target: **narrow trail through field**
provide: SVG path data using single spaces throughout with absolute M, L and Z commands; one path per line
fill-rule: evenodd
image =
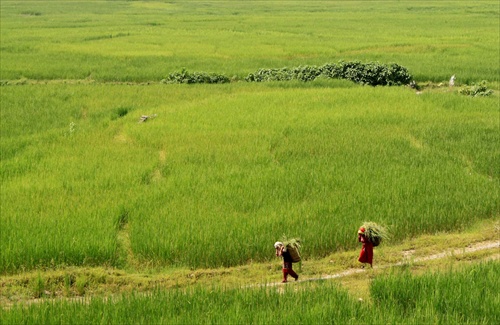
M 118 257 L 122 262 L 124 264 L 133 266 L 138 265 L 138 263 L 135 258 L 131 244 L 129 232 L 129 227 L 128 212 L 124 209 L 119 216 L 118 221 L 118 228 L 117 237 L 118 247 L 117 254 L 118 252 Z
M 412 258 L 412 256 L 415 250 L 409 250 L 404 252 L 405 260 L 401 262 L 379 266 L 374 265 L 373 269 L 385 269 L 397 266 L 401 266 L 406 264 L 422 262 L 446 258 L 453 256 L 459 256 L 467 253 L 471 253 L 484 250 L 497 249 L 496 253 L 488 257 L 490 259 L 496 259 L 500 258 L 500 240 L 496 240 L 494 241 L 489 241 L 477 243 L 468 247 L 460 249 L 452 249 L 436 254 L 428 255 L 428 256 Z M 299 282 L 314 281 L 321 281 L 340 278 L 349 276 L 360 273 L 366 272 L 370 269 L 362 268 L 352 268 L 345 271 L 333 274 L 323 275 L 320 277 L 316 277 L 304 279 L 300 279 Z M 266 286 L 287 285 L 286 283 L 276 282 L 265 284 Z M 264 284 L 260 284 L 249 286 L 250 287 L 261 286 Z
M 300 278 L 298 282 L 283 283 L 279 282 L 264 282 L 248 285 L 233 285 L 242 289 L 248 288 L 282 286 L 318 281 L 326 281 L 338 279 L 352 279 L 349 277 L 359 277 L 360 274 L 365 272 L 370 273 L 376 270 L 381 271 L 395 267 L 407 265 L 409 266 L 416 265 L 424 272 L 430 270 L 430 266 L 425 264 L 426 262 L 450 258 L 456 258 L 458 263 L 468 260 L 467 254 L 483 251 L 479 256 L 472 259 L 477 262 L 485 260 L 500 259 L 500 239 L 496 240 L 485 240 L 460 248 L 455 247 L 433 254 L 416 256 L 419 249 L 404 249 L 399 251 L 403 259 L 395 263 L 387 263 L 373 266 L 373 269 L 355 268 L 349 268 L 345 270 L 334 273 L 327 273 L 304 275 Z M 89 293 L 82 296 L 78 296 L 68 297 L 64 296 L 33 298 L 16 299 L 12 300 L 3 296 L 1 303 L 1 309 L 10 309 L 14 304 L 19 303 L 26 306 L 39 303 L 61 301 L 84 303 L 88 303 L 93 299 L 112 299 L 114 302 L 120 300 L 121 294 L 128 294 L 125 292 L 114 292 L 116 293 L 106 295 Z M 122 225 L 121 240 L 126 251 L 129 251 L 130 247 L 128 243 L 127 223 L 125 221 Z M 140 290 L 140 292 L 133 290 L 135 295 L 142 295 L 146 296 L 150 294 L 150 290 Z M 127 263 L 135 263 L 133 255 L 127 252 Z M 227 274 L 223 272 L 212 276 L 224 278 Z M 160 283 L 169 276 L 159 274 Z M 0 286 L 7 287 L 5 279 L 2 279 Z M 235 268 L 233 272 L 241 272 L 241 268 Z M 279 278 L 279 272 L 276 277 L 272 277 L 275 279 Z M 320 260 L 313 263 L 322 263 Z M 366 280 L 364 276 L 361 280 Z

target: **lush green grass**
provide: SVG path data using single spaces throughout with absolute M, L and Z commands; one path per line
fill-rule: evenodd
M 1 183 L 1 238 L 0 273 L 60 264 L 124 266 L 130 253 L 137 261 L 163 265 L 225 266 L 272 258 L 271 243 L 283 234 L 302 237 L 308 258 L 355 247 L 354 231 L 365 219 L 389 225 L 395 242 L 423 233 L 462 229 L 478 220 L 499 216 L 498 98 L 468 98 L 451 91 L 418 95 L 406 88 L 359 87 L 344 81 L 319 80 L 309 84 L 293 82 L 258 85 L 240 82 L 219 86 L 158 85 L 168 73 L 182 69 L 222 73 L 239 79 L 260 68 L 322 64 L 342 59 L 395 62 L 409 68 L 417 80 L 444 81 L 456 73 L 458 84 L 485 79 L 498 85 L 499 65 L 498 2 L 469 3 L 454 1 L 436 3 L 332 1 L 289 2 L 237 1 L 193 1 L 171 2 L 141 1 L 1 1 L 1 54 L 0 169 Z M 140 85 L 98 83 L 93 81 L 151 81 Z M 142 114 L 158 116 L 145 123 L 136 123 Z M 23 78 L 46 80 L 37 84 Z
M 344 60 L 395 62 L 408 68 L 418 81 L 446 81 L 453 74 L 457 74 L 457 84 L 485 80 L 500 81 L 498 19 L 500 9 L 497 1 L 464 2 L 460 1 L 419 2 L 411 1 L 216 1 L 180 1 L 174 2 L 152 1 L 16 1 L 3 0 L 1 4 L 0 29 L 2 62 L 1 79 L 80 79 L 141 81 L 162 79 L 172 72 L 181 70 L 215 72 L 242 77 L 261 68 L 276 68 L 304 65 L 317 65 Z
M 500 287 L 498 280 L 500 274 L 498 262 L 489 262 L 471 267 L 464 271 L 460 272 L 430 273 L 416 277 L 409 273 L 403 274 L 398 273 L 387 276 L 375 278 L 370 287 L 371 295 L 376 307 L 386 310 L 391 310 L 404 318 L 413 318 L 410 323 L 475 323 L 496 324 L 500 319 L 500 312 L 497 308 L 500 302 L 498 291 Z
M 67 292 L 55 295 L 86 295 L 92 282 L 105 283 L 105 289 L 132 283 L 118 279 L 129 268 L 141 269 L 156 265 L 169 274 L 172 270 L 241 265 L 275 259 L 272 244 L 283 235 L 302 238 L 305 260 L 357 248 L 356 229 L 366 220 L 388 225 L 394 244 L 425 234 L 464 230 L 482 220 L 499 219 L 500 157 L 498 123 L 499 97 L 468 98 L 445 86 L 418 95 L 408 87 L 364 87 L 340 80 L 254 84 L 239 81 L 257 69 L 318 65 L 345 60 L 395 62 L 409 69 L 417 82 L 445 82 L 455 73 L 458 85 L 485 80 L 498 92 L 500 69 L 499 5 L 497 1 L 466 2 L 462 1 L 417 2 L 413 1 L 19 1 L 0 1 L 0 275 L 15 274 L 29 269 L 39 277 L 20 277 L 16 286 L 6 288 L 2 296 L 44 296 L 44 290 L 56 287 Z M 190 287 L 184 275 L 182 281 L 187 290 L 157 290 L 147 295 L 126 295 L 107 300 L 99 296 L 82 302 L 58 301 L 1 310 L 0 324 L 29 323 L 357 323 L 498 323 L 498 262 L 489 262 L 466 270 L 417 276 L 397 273 L 373 279 L 369 297 L 362 302 L 337 286 L 323 282 L 265 288 Z M 160 80 L 183 67 L 192 72 L 216 72 L 231 77 L 232 83 L 222 85 L 160 85 Z M 64 272 L 50 285 L 42 273 L 47 268 L 64 269 L 65 265 L 116 267 L 114 276 Z M 304 276 L 320 274 L 327 267 L 318 260 Z M 340 256 L 340 265 L 349 265 L 350 254 Z M 156 116 L 144 123 L 137 123 L 142 114 Z
M 160 288 L 149 295 L 130 295 L 108 299 L 98 298 L 70 302 L 64 301 L 44 302 L 27 306 L 19 305 L 0 313 L 0 320 L 6 324 L 33 323 L 53 323 L 76 324 L 82 323 L 123 324 L 149 324 L 153 323 L 184 324 L 235 323 L 282 324 L 296 323 L 313 324 L 335 323 L 348 324 L 378 324 L 382 323 L 407 324 L 433 324 L 437 323 L 472 324 L 496 324 L 500 318 L 498 288 L 499 262 L 489 262 L 458 271 L 417 276 L 396 274 L 386 277 L 376 277 L 371 284 L 371 296 L 359 301 L 332 282 L 306 283 L 299 285 L 237 289 L 195 287 L 185 290 L 164 290 Z
M 226 266 L 273 258 L 272 243 L 283 234 L 303 238 L 306 256 L 313 257 L 356 246 L 356 229 L 366 219 L 389 225 L 395 242 L 424 233 L 463 229 L 478 220 L 498 216 L 498 147 L 497 98 L 470 98 L 453 93 L 416 95 L 405 88 L 363 87 L 344 82 L 322 80 L 309 84 L 291 83 L 282 88 L 279 83 L 179 86 L 173 85 L 128 86 L 118 85 L 31 85 L 2 87 L 1 136 L 2 215 L 1 268 L 3 272 L 54 264 L 110 264 L 120 266 L 123 261 L 117 239 L 124 222 L 128 225 L 132 250 L 139 260 L 155 263 L 194 266 Z M 144 123 L 137 123 L 142 114 L 158 116 Z

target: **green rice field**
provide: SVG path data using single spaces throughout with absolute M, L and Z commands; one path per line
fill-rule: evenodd
M 239 1 L 214 0 L 154 1 L 85 1 L 71 0 L 57 1 L 3 0 L 1 10 L 2 64 L 1 79 L 7 80 L 27 78 L 41 80 L 64 79 L 88 79 L 102 81 L 153 81 L 162 79 L 169 73 L 185 68 L 191 71 L 217 72 L 241 77 L 260 68 L 280 68 L 284 66 L 315 65 L 344 60 L 395 62 L 408 68 L 419 81 L 444 81 L 456 74 L 459 81 L 468 83 L 484 80 L 499 82 L 498 59 L 499 46 L 498 19 L 499 6 L 497 1 L 337 1 Z
M 2 246 L 1 269 L 6 272 L 55 264 L 87 265 L 106 264 L 121 266 L 118 235 L 125 224 L 129 233 L 132 250 L 139 259 L 156 263 L 197 267 L 233 266 L 253 260 L 265 261 L 272 257 L 268 249 L 284 232 L 304 239 L 309 257 L 356 247 L 355 231 L 365 219 L 390 225 L 395 243 L 418 234 L 463 229 L 481 219 L 494 217 L 498 209 L 498 98 L 463 98 L 457 95 L 432 94 L 417 96 L 411 91 L 399 88 L 371 88 L 324 83 L 283 89 L 277 84 L 248 85 L 239 83 L 220 86 L 186 86 L 48 85 L 29 85 L 3 88 L 2 131 Z M 157 114 L 157 118 L 138 124 L 140 114 Z M 118 118 L 120 110 L 128 113 Z
M 360 248 L 355 232 L 365 220 L 387 225 L 391 238 L 385 245 L 397 245 L 420 236 L 466 231 L 482 222 L 498 222 L 500 214 L 500 119 L 500 6 L 498 1 L 237 1 L 75 1 L 0 1 L 0 277 L 71 267 L 101 267 L 138 272 L 175 269 L 229 268 L 276 261 L 272 244 L 283 235 L 302 239 L 304 262 Z M 370 285 L 370 303 L 364 304 L 333 283 L 306 284 L 299 289 L 200 287 L 168 291 L 161 288 L 147 295 L 122 296 L 118 301 L 94 298 L 79 303 L 59 302 L 12 308 L 0 317 L 2 323 L 81 323 L 90 317 L 98 323 L 249 323 L 354 323 L 373 314 L 373 323 L 496 323 L 498 298 L 480 283 L 468 283 L 467 274 L 478 274 L 477 282 L 498 279 L 498 262 L 491 262 L 460 271 L 418 276 L 398 273 L 374 278 Z M 339 62 L 396 63 L 408 69 L 415 86 L 367 86 L 349 80 L 319 77 L 313 81 L 248 82 L 245 77 L 262 69 L 320 66 Z M 166 84 L 161 80 L 184 69 L 191 72 L 227 75 L 229 82 L 221 84 Z M 463 92 L 483 82 L 490 92 L 484 96 L 466 96 Z M 310 305 L 296 314 L 290 309 L 310 301 Z M 406 306 L 405 294 L 421 290 Z M 447 85 L 452 75 L 456 76 L 455 86 Z

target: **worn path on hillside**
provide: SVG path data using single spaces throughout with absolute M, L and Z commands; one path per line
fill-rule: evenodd
M 404 261 L 393 264 L 378 266 L 374 266 L 373 269 L 382 269 L 418 262 L 423 262 L 432 260 L 441 259 L 452 256 L 457 256 L 478 251 L 492 249 L 497 249 L 496 255 L 490 257 L 496 259 L 500 257 L 500 240 L 493 241 L 489 241 L 477 243 L 461 249 L 451 249 L 437 254 L 433 254 L 428 256 L 412 258 L 412 256 L 415 250 L 404 251 Z M 303 279 L 298 282 L 313 281 L 317 281 L 333 279 L 345 277 L 355 274 L 365 272 L 370 269 L 362 268 L 353 268 L 342 272 L 326 275 L 320 277 Z M 286 283 L 277 282 L 275 283 L 270 283 L 264 285 L 268 286 L 286 285 Z
M 489 250 L 495 250 L 486 258 L 491 259 L 496 259 L 500 258 L 500 239 L 491 241 L 482 241 L 459 249 L 455 248 L 440 252 L 441 253 L 417 257 L 412 257 L 417 250 L 406 250 L 402 251 L 403 255 L 403 259 L 401 262 L 384 264 L 379 266 L 375 265 L 372 269 L 385 269 L 403 265 L 442 259 L 454 256 L 458 257 L 473 252 Z M 369 271 L 371 269 L 355 268 L 351 268 L 342 272 L 301 279 L 297 283 L 316 281 L 322 281 L 342 278 Z M 22 299 L 17 302 L 28 305 L 52 301 L 52 302 L 61 300 L 84 303 L 88 303 L 94 298 L 99 296 L 90 295 L 81 297 L 60 297 L 44 298 Z M 240 288 L 247 288 L 267 286 L 272 286 L 287 285 L 286 283 L 276 282 L 270 282 L 243 286 Z M 2 303 L 2 309 L 9 309 L 14 305 L 13 301 L 8 303 Z M 108 297 L 102 297 L 106 299 L 120 300 L 119 295 L 114 294 Z M 148 295 L 147 291 L 138 294 Z

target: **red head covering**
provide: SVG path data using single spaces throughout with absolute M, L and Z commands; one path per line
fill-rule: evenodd
M 358 231 L 358 234 L 364 234 L 365 230 L 365 228 L 364 227 L 360 227 Z

